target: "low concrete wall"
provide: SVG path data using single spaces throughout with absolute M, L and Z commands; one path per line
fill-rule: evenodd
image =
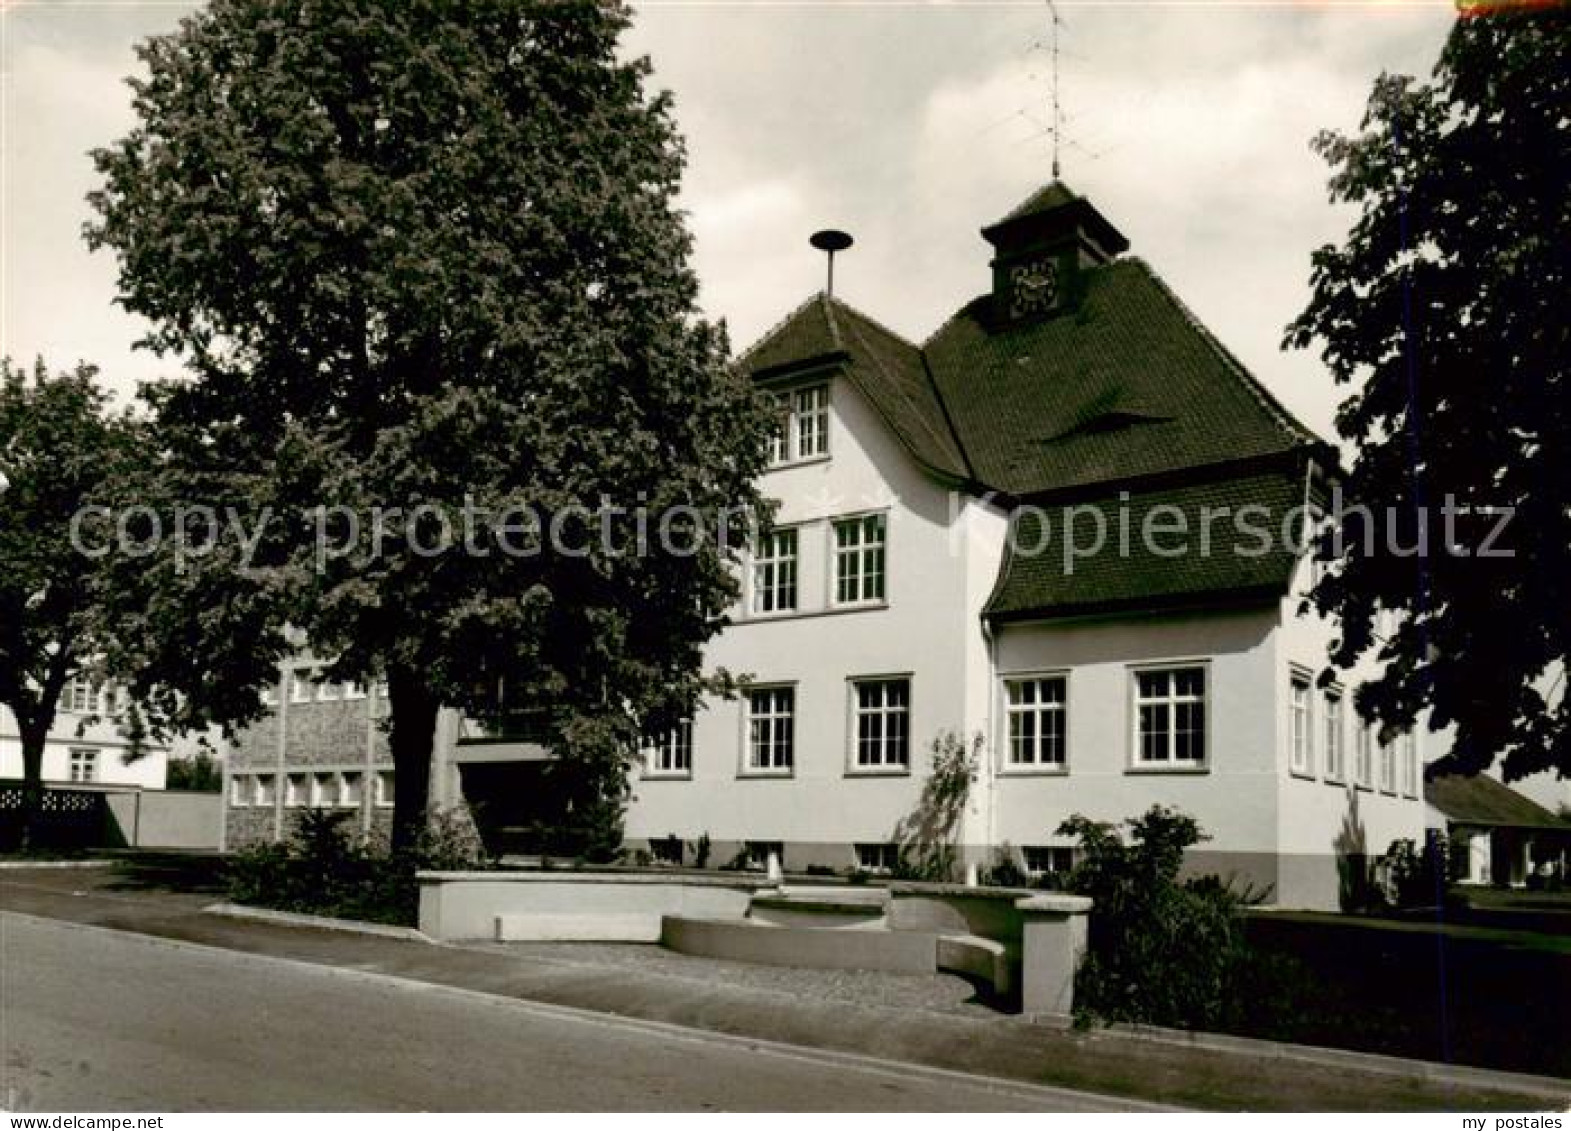
M 114 846 L 180 849 L 218 849 L 223 799 L 221 793 L 156 790 L 128 790 L 107 794 L 108 821 L 107 838 Z
M 742 962 L 829 969 L 861 969 L 917 974 L 936 971 L 938 936 L 927 933 L 761 925 L 757 922 L 713 920 L 666 916 L 660 938 L 661 944 L 678 953 Z
M 1018 900 L 1041 893 L 1030 889 L 971 887 L 957 884 L 898 883 L 891 885 L 890 926 L 896 930 L 915 930 L 951 934 L 974 935 L 998 941 L 1017 953 L 1021 941 L 1022 919 L 1016 905 Z
M 420 929 L 426 936 L 446 941 L 483 940 L 520 941 L 610 941 L 655 942 L 661 938 L 661 919 L 668 915 L 742 920 L 754 891 L 770 886 L 763 880 L 560 871 L 556 872 L 420 872 Z

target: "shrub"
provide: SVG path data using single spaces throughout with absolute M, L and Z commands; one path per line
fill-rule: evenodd
M 1078 1024 L 1129 1022 L 1185 1028 L 1224 1028 L 1234 1023 L 1245 1006 L 1252 1012 L 1259 993 L 1270 992 L 1277 979 L 1258 960 L 1245 939 L 1237 913 L 1248 897 L 1213 875 L 1180 882 L 1178 875 L 1185 850 L 1206 838 L 1194 818 L 1162 806 L 1153 806 L 1145 815 L 1128 821 L 1128 844 L 1114 826 L 1075 815 L 1058 828 L 1060 834 L 1079 838 L 1082 859 L 1069 875 L 1068 888 L 1095 901 L 1089 924 L 1087 952 L 1076 977 L 1075 1013 Z
M 996 848 L 993 863 L 983 870 L 979 878 L 981 883 L 987 886 L 1020 888 L 1030 886 L 1030 878 L 1016 861 L 1013 849 L 1006 843 Z
M 286 911 L 414 926 L 418 916 L 418 870 L 471 870 L 489 866 L 471 820 L 463 809 L 433 810 L 413 848 L 395 852 L 378 851 L 347 828 L 353 813 L 312 809 L 301 812 L 294 835 L 285 843 L 253 846 L 232 855 L 226 873 L 228 897 L 235 902 Z
M 1393 841 L 1385 856 L 1389 894 L 1392 904 L 1401 909 L 1436 906 L 1442 903 L 1447 888 L 1459 869 L 1466 866 L 1466 849 L 1456 849 L 1444 835 L 1436 830 L 1430 830 L 1421 849 L 1410 839 L 1405 838 Z

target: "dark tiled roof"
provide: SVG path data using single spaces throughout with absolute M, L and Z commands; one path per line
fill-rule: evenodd
M 1030 215 L 1054 211 L 1062 207 L 1073 203 L 1081 198 L 1060 181 L 1055 180 L 1029 196 L 996 223 L 1001 224 Z
M 818 294 L 791 313 L 740 360 L 744 368 L 763 380 L 827 364 L 839 365 L 919 462 L 942 477 L 1019 502 L 1057 495 L 1097 498 L 1117 510 L 1118 484 L 1139 488 L 1139 507 L 1168 501 L 1185 508 L 1261 503 L 1277 514 L 1301 501 L 1302 467 L 1295 455 L 1317 443 L 1202 325 L 1144 262 L 1128 257 L 1085 267 L 1078 272 L 1073 309 L 1050 319 L 1010 326 L 995 321 L 990 296 L 979 297 L 956 314 L 920 349 L 841 302 Z M 1213 596 L 1285 591 L 1293 556 L 1282 550 L 1258 558 L 1230 554 L 1169 560 L 1143 553 L 1064 574 L 1061 555 L 1030 561 L 1006 558 L 989 611 L 1005 616 L 1199 601 Z M 1087 201 L 1055 181 L 983 233 L 1013 241 L 1024 228 L 1102 232 L 1102 251 L 1116 253 L 1123 240 Z
M 1049 506 L 1020 508 L 1015 515 L 1015 530 L 986 613 L 998 619 L 1089 614 L 1141 608 L 1191 606 L 1224 598 L 1265 598 L 1285 593 L 1296 559 L 1280 535 L 1283 516 L 1301 502 L 1302 482 L 1284 471 L 1221 478 L 1136 493 L 1112 490 L 1098 496 Z M 1160 514 L 1152 525 L 1158 536 L 1148 540 L 1141 535 L 1147 515 L 1158 506 L 1177 507 L 1188 534 L 1161 533 L 1178 523 L 1173 514 Z M 1066 528 L 1080 552 L 1089 551 L 1096 543 L 1097 514 L 1107 539 L 1096 555 L 1066 559 Z M 1202 542 L 1204 508 L 1228 508 L 1213 522 L 1208 544 Z M 1268 546 L 1256 534 L 1238 529 L 1240 521 L 1270 533 Z M 1257 512 L 1238 513 L 1245 506 L 1265 507 L 1270 519 Z M 1163 552 L 1185 545 L 1183 554 L 1165 556 Z
M 917 347 L 841 301 L 819 294 L 797 309 L 742 358 L 740 363 L 759 377 L 789 373 L 793 368 L 828 361 L 849 361 L 845 375 L 872 404 L 919 462 L 941 475 L 958 480 L 969 480 L 967 465 Z
M 1488 776 L 1440 775 L 1425 782 L 1425 800 L 1454 823 L 1470 825 L 1560 829 L 1571 831 L 1571 822 L 1565 821 L 1528 798 Z
M 1127 258 L 1086 270 L 1084 300 L 1074 312 L 1032 324 L 1005 329 L 989 324 L 990 297 L 976 299 L 940 329 L 925 347 L 929 365 L 979 481 L 1017 496 L 1168 472 L 1230 460 L 1284 453 L 1314 440 L 1236 362 L 1141 261 Z

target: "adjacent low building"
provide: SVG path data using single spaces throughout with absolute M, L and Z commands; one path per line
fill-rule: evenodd
M 68 680 L 60 696 L 55 723 L 47 738 L 42 765 L 42 780 L 51 785 L 109 785 L 161 789 L 165 786 L 169 747 L 155 743 L 135 744 L 125 732 L 123 710 L 128 702 L 115 687 L 98 685 L 86 679 Z M 24 773 L 20 727 L 9 710 L 0 706 L 0 780 L 22 780 Z

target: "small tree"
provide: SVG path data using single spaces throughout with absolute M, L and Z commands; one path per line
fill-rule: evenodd
M 961 736 L 952 731 L 944 731 L 931 743 L 931 765 L 916 807 L 895 827 L 894 838 L 899 851 L 902 871 L 917 879 L 939 882 L 955 880 L 959 836 L 966 806 L 977 775 L 979 758 L 985 741 L 979 733 L 969 746 Z
M 20 841 L 29 846 L 42 796 L 42 765 L 47 739 L 56 722 L 60 695 L 69 680 L 101 676 L 101 660 L 114 635 L 113 602 L 103 561 L 78 552 L 72 537 L 87 543 L 103 532 L 95 528 L 104 514 L 136 497 L 141 430 L 128 416 L 112 414 L 91 365 L 51 375 L 41 358 L 30 372 L 0 360 L 0 702 L 17 719 L 25 779 Z M 133 710 L 129 717 L 138 729 L 141 716 Z
M 1078 814 L 1063 822 L 1057 833 L 1078 838 L 1081 854 L 1069 880 L 1069 890 L 1092 898 L 1087 951 L 1076 977 L 1075 1011 L 1079 1022 L 1131 1022 L 1190 1028 L 1213 1028 L 1231 1019 L 1240 1002 L 1251 956 L 1236 914 L 1246 898 L 1211 876 L 1181 882 L 1178 878 L 1185 851 L 1206 838 L 1194 818 L 1160 805 L 1129 821 L 1127 843 L 1113 824 L 1093 821 Z
M 220 792 L 222 787 L 222 769 L 211 753 L 205 750 L 199 750 L 192 756 L 171 758 L 167 766 L 166 783 L 167 789 L 213 793 Z

